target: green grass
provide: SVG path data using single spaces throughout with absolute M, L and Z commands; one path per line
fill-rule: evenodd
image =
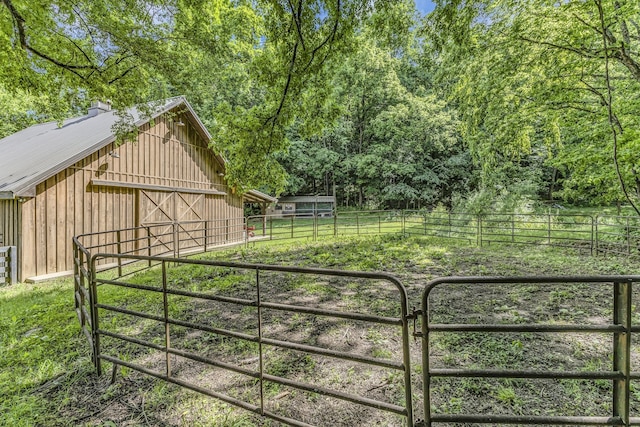
M 0 373 L 0 425 L 14 426 L 45 425 L 56 424 L 58 416 L 54 408 L 66 400 L 64 386 L 52 406 L 43 397 L 52 383 L 57 381 L 62 384 L 71 384 L 76 376 L 87 375 L 90 368 L 87 343 L 84 337 L 79 337 L 79 330 L 73 304 L 73 290 L 69 281 L 57 281 L 42 285 L 18 284 L 8 288 L 0 288 Z
M 0 425 L 15 426 L 119 425 L 203 425 L 246 426 L 258 424 L 255 417 L 214 400 L 127 370 L 120 370 L 118 382 L 110 386 L 108 374 L 99 379 L 92 373 L 87 340 L 81 335 L 73 305 L 73 286 L 70 279 L 35 285 L 20 284 L 0 290 Z M 410 306 L 419 306 L 421 291 L 428 280 L 438 276 L 460 275 L 605 274 L 635 274 L 639 264 L 627 258 L 583 256 L 576 252 L 549 247 L 522 247 L 495 245 L 485 249 L 443 239 L 389 235 L 352 237 L 318 242 L 276 242 L 198 255 L 202 259 L 220 259 L 262 263 L 392 272 L 409 288 Z M 595 307 L 597 314 L 609 318 L 610 310 L 575 286 L 551 288 L 542 292 L 534 286 L 524 286 L 479 296 L 472 290 L 455 289 L 457 298 L 445 294 L 439 297 L 445 305 L 433 313 L 437 321 L 450 321 L 487 312 L 506 322 L 583 320 L 590 316 L 588 309 Z M 475 334 L 434 334 L 434 348 L 443 367 L 509 367 L 522 360 L 543 368 L 547 363 L 530 348 L 542 343 L 535 334 L 518 336 Z M 468 408 L 470 400 L 479 399 L 489 406 L 524 412 L 526 402 L 535 401 L 537 389 L 525 383 L 469 379 L 434 381 L 435 411 L 454 413 Z M 345 307 L 355 310 L 372 310 L 383 315 L 397 315 L 397 305 L 377 289 L 369 289 L 355 281 L 339 289 L 335 283 L 286 276 L 276 279 L 266 274 L 264 285 L 280 291 L 283 299 L 287 295 L 329 303 L 342 291 Z M 266 319 L 284 330 L 289 327 L 303 338 L 312 340 L 317 330 L 346 341 L 363 339 L 365 355 L 387 359 L 395 355 L 398 345 L 384 329 L 365 328 L 352 337 L 348 324 L 323 324 L 304 315 L 288 316 L 267 313 Z M 198 266 L 182 266 L 168 270 L 170 285 L 188 290 L 229 295 L 252 292 L 253 274 L 231 273 L 226 269 Z M 308 379 L 321 372 L 329 384 L 350 380 L 355 386 L 372 375 L 352 368 L 339 371 L 316 359 L 290 352 L 268 352 L 267 372 L 274 374 L 293 375 Z M 173 296 L 169 306 L 171 315 L 200 320 L 205 318 L 213 325 L 224 325 L 228 314 L 240 329 L 248 330 L 256 308 L 247 307 L 234 313 Z M 215 355 L 229 354 L 239 361 L 253 357 L 257 345 L 234 339 L 221 339 L 177 329 L 175 339 L 196 351 L 210 351 Z M 577 409 L 595 413 L 601 412 L 608 402 L 596 399 L 610 390 L 609 381 L 591 382 L 561 381 L 554 390 L 562 389 Z M 585 361 L 577 369 L 590 370 L 611 365 L 603 349 L 583 338 L 553 344 L 566 346 L 566 358 L 551 359 L 557 366 L 572 365 L 568 357 Z M 101 289 L 101 302 L 126 306 L 133 310 L 161 313 L 159 295 L 106 286 Z M 122 317 L 104 315 L 104 326 L 154 340 L 162 340 L 157 325 L 132 321 Z M 158 285 L 158 268 L 127 278 L 137 284 Z M 381 383 L 394 399 L 402 395 L 397 378 L 384 377 Z M 134 359 L 149 356 L 132 346 L 120 346 L 122 356 Z M 267 392 L 272 399 L 284 394 L 284 388 L 273 384 Z M 633 405 L 640 405 L 640 393 L 636 382 Z M 413 372 L 420 372 L 418 346 Z M 587 301 L 576 310 L 567 308 L 579 301 Z M 236 391 L 249 394 L 252 384 Z M 636 353 L 640 342 L 635 339 Z M 282 399 L 283 406 L 291 396 Z

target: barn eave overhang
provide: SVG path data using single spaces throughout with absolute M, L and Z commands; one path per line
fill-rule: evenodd
M 243 194 L 243 201 L 246 203 L 277 203 L 278 199 L 269 195 L 256 190 L 250 190 Z
M 116 135 L 111 135 L 62 162 L 35 176 L 32 179 L 25 181 L 11 191 L 0 192 L 0 199 L 12 199 L 20 197 L 35 197 L 36 193 L 36 186 L 103 148 L 116 140 Z M 148 117 L 144 117 L 136 121 L 134 125 L 138 128 L 149 122 L 170 111 L 183 105 L 186 107 L 187 117 L 205 140 L 210 143 L 212 137 L 187 100 L 183 97 L 179 97 L 173 102 Z M 215 154 L 223 167 L 225 166 L 225 160 L 222 156 Z

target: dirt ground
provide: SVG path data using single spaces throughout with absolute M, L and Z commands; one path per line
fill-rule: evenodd
M 170 326 L 171 347 L 253 373 L 247 375 L 193 360 L 105 336 L 101 343 L 103 353 L 163 374 L 170 362 L 171 377 L 258 407 L 263 399 L 266 411 L 316 426 L 401 426 L 405 418 L 381 410 L 266 380 L 262 388 L 256 374 L 261 370 L 258 343 L 176 324 Z M 43 397 L 66 392 L 60 413 L 78 425 L 103 426 L 273 426 L 281 423 L 125 367 L 118 367 L 113 384 L 111 364 L 105 363 L 104 375 L 96 377 L 87 366 L 83 372 L 45 384 L 39 391 Z M 259 318 L 262 338 L 307 345 L 371 360 L 403 362 L 402 333 L 398 326 L 286 311 L 184 296 L 170 295 L 168 300 L 169 318 L 256 337 Z M 612 323 L 612 286 L 577 284 L 442 285 L 430 295 L 429 322 L 443 324 L 577 324 L 605 325 Z M 611 370 L 612 334 L 590 333 L 467 333 L 433 332 L 429 341 L 430 369 L 498 369 L 590 372 Z M 611 380 L 451 378 L 431 379 L 431 411 L 435 414 L 479 414 L 611 416 Z M 263 344 L 262 363 L 265 374 L 390 405 L 406 407 L 403 371 Z M 396 288 L 384 280 L 261 272 L 260 301 L 387 317 L 400 317 L 400 298 Z M 419 308 L 424 285 L 434 277 L 452 275 L 558 274 L 555 265 L 540 257 L 531 262 L 508 250 L 499 256 L 482 250 L 464 248 L 421 257 L 410 254 L 399 256 L 388 250 L 380 269 L 395 271 L 407 290 L 409 310 Z M 250 301 L 256 300 L 255 272 L 205 268 L 194 271 L 179 267 L 169 272 L 170 288 Z M 152 343 L 161 348 L 165 345 L 165 323 L 103 310 L 100 328 Z M 109 291 L 104 285 L 101 303 L 144 312 L 151 316 L 163 316 L 163 297 L 139 290 Z M 412 401 L 416 421 L 422 418 L 423 389 L 421 352 L 424 344 L 411 335 L 409 342 Z M 323 265 L 315 257 L 296 254 L 293 265 Z M 157 273 L 126 279 L 137 284 L 157 283 Z M 640 391 L 632 391 L 634 416 L 640 416 Z M 640 366 L 639 343 L 636 337 L 632 366 Z M 271 253 L 256 261 L 283 261 Z

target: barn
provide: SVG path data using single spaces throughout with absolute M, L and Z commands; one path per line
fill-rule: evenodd
M 118 144 L 112 127 L 122 115 L 112 110 L 107 103 L 95 102 L 86 115 L 66 120 L 62 124 L 51 122 L 30 127 L 0 140 L 0 246 L 14 246 L 17 257 L 18 281 L 38 280 L 68 273 L 73 269 L 72 236 L 111 230 L 132 228 L 151 224 L 219 219 L 227 219 L 225 231 L 214 241 L 228 243 L 243 239 L 243 199 L 224 183 L 225 161 L 208 147 L 211 136 L 184 97 L 175 97 L 152 105 L 152 113 L 131 109 L 126 112 L 139 131 L 131 141 Z M 270 203 L 275 199 L 256 191 L 249 191 L 246 196 L 254 203 Z

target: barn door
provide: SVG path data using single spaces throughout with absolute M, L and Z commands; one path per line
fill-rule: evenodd
M 157 191 L 151 190 L 140 190 L 139 197 L 139 211 L 140 225 L 148 228 L 152 237 L 151 246 L 155 248 L 152 253 L 157 254 L 174 250 L 173 240 L 179 241 L 178 249 L 185 249 L 204 246 L 204 231 L 204 194 Z
M 140 190 L 140 200 L 139 204 L 140 214 L 140 225 L 146 226 L 172 222 L 174 222 L 176 217 L 175 204 L 175 192 L 167 192 L 147 190 Z
M 180 250 L 185 250 L 204 247 L 204 240 L 205 236 L 204 231 L 206 225 L 204 212 L 205 200 L 204 194 L 188 193 L 175 193 L 176 222 L 177 221 L 176 227 L 180 243 Z
M 150 255 L 159 255 L 175 253 L 173 242 L 174 238 L 173 224 L 175 216 L 175 205 L 174 201 L 175 195 L 173 192 L 169 192 L 146 190 L 139 190 L 139 210 L 138 215 L 139 221 L 139 225 L 146 227 Z

